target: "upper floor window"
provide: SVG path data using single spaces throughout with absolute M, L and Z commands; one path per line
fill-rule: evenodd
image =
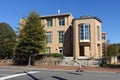
M 106 36 L 104 35 L 102 35 L 102 40 L 106 40 Z
M 64 18 L 60 18 L 59 21 L 59 26 L 64 26 L 65 24 L 65 19 Z
M 47 43 L 52 43 L 52 32 L 46 32 L 47 39 Z
M 79 27 L 80 31 L 79 29 L 80 33 L 80 40 L 90 40 L 90 25 L 88 24 L 80 24 Z
M 52 19 L 48 19 L 47 22 L 47 27 L 52 27 Z
M 58 32 L 59 38 L 59 43 L 63 43 L 64 41 L 64 31 L 60 31 Z

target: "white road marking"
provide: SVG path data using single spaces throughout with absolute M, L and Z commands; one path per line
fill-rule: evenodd
M 29 74 L 38 73 L 40 71 L 32 71 L 30 72 L 23 73 L 11 75 L 3 77 L 0 78 L 0 80 L 3 80 L 16 77 L 20 76 L 27 75 L 27 73 Z

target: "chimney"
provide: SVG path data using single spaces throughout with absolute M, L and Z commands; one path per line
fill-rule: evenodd
M 60 9 L 58 9 L 58 14 L 60 14 Z

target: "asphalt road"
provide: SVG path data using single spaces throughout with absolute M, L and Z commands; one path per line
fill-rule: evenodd
M 90 72 L 92 71 L 82 72 L 71 71 L 61 70 L 49 70 L 45 69 L 31 68 L 25 68 L 15 67 L 11 67 L 3 66 L 5 67 L 0 67 L 0 80 L 120 80 L 120 73 L 104 72 Z

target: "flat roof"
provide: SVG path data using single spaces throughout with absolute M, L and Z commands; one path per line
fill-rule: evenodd
M 102 34 L 108 34 L 106 32 L 102 32 Z
M 95 19 L 99 21 L 100 22 L 102 22 L 102 20 L 96 16 L 82 16 L 79 18 L 77 18 L 72 21 L 76 20 L 80 20 L 89 19 Z
M 59 13 L 57 14 L 50 15 L 42 16 L 40 17 L 42 18 L 46 18 L 57 17 L 66 16 L 73 15 L 70 13 L 61 13 L 63 14 Z

